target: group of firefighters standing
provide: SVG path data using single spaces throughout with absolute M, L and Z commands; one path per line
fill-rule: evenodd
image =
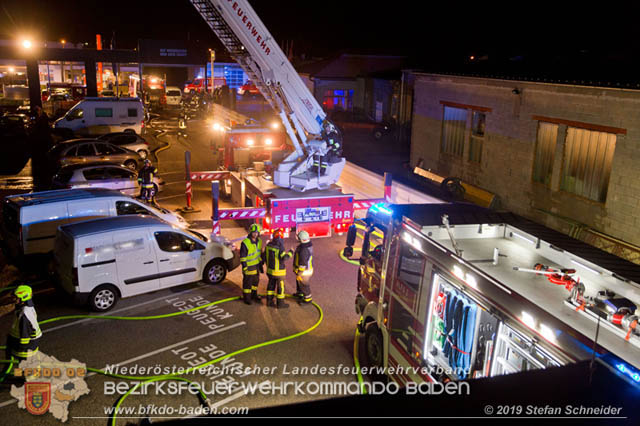
M 262 298 L 258 295 L 259 273 L 264 273 L 265 264 L 268 279 L 267 290 L 267 305 L 280 309 L 289 308 L 288 304 L 284 302 L 285 296 L 284 281 L 286 274 L 285 261 L 293 256 L 293 269 L 296 276 L 296 292 L 294 296 L 298 298 L 299 302 L 305 304 L 311 303 L 312 299 L 309 281 L 313 273 L 312 258 L 312 245 L 309 235 L 305 230 L 301 231 L 296 235 L 299 243 L 295 250 L 285 250 L 283 239 L 284 234 L 282 229 L 275 230 L 272 238 L 263 251 L 260 236 L 260 225 L 252 224 L 246 238 L 242 241 L 240 251 L 240 258 L 243 276 L 243 299 L 246 304 L 250 304 L 254 301 L 260 303 Z

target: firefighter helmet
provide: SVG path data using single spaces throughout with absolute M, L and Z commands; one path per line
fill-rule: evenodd
M 260 233 L 261 231 L 260 225 L 255 223 L 253 224 L 251 224 L 249 229 L 249 233 L 251 233 L 255 232 Z
M 32 289 L 30 286 L 24 285 L 20 285 L 16 289 L 15 288 L 14 295 L 23 302 L 25 302 L 31 299 L 32 297 Z
M 279 228 L 274 231 L 273 236 L 274 240 L 276 238 L 283 238 L 284 236 L 284 231 L 280 228 Z
M 307 231 L 303 230 L 296 235 L 301 243 L 306 243 L 310 241 L 310 237 Z

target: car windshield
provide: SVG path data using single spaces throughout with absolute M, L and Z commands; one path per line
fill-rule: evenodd
M 200 233 L 192 230 L 186 229 L 185 230 L 185 231 L 201 240 L 205 242 L 209 242 L 209 240 L 207 237 Z
M 181 93 L 179 91 L 173 90 L 169 90 L 171 91 L 167 91 L 167 96 L 177 96 L 177 97 L 181 96 Z

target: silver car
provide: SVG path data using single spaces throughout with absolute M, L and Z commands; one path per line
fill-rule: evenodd
M 97 187 L 118 190 L 128 195 L 137 196 L 140 194 L 140 188 L 137 180 L 139 175 L 134 171 L 122 166 L 101 164 L 87 165 L 78 164 L 61 168 L 53 178 L 53 183 L 54 188 L 76 188 Z M 161 177 L 154 176 L 154 195 L 164 190 L 165 182 Z
M 102 135 L 97 139 L 99 140 L 111 143 L 136 152 L 144 159 L 148 158 L 150 151 L 149 143 L 139 135 L 134 132 L 124 131 L 126 132 L 118 132 Z
M 106 163 L 123 165 L 132 170 L 136 170 L 143 164 L 143 159 L 134 151 L 106 142 L 94 139 L 76 139 L 58 143 L 50 150 L 48 155 L 52 163 L 62 167 L 78 164 Z

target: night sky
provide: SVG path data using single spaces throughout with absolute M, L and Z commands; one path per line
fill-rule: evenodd
M 418 58 L 424 62 L 463 61 L 471 55 L 498 60 L 514 61 L 535 57 L 568 58 L 565 62 L 584 55 L 634 60 L 639 55 L 640 27 L 636 23 L 640 5 L 613 7 L 611 2 L 594 9 L 586 2 L 571 4 L 564 2 L 512 2 L 506 6 L 492 2 L 429 1 L 299 0 L 252 0 L 251 4 L 277 41 L 293 40 L 295 55 L 303 53 L 308 57 L 322 57 L 338 52 L 403 55 Z M 106 47 L 115 30 L 117 48 L 135 48 L 137 38 L 161 39 L 198 40 L 208 47 L 221 48 L 220 44 L 191 4 L 186 0 L 153 1 L 137 0 L 68 1 L 2 0 L 0 8 L 0 38 L 9 39 L 21 33 L 31 34 L 33 38 L 95 43 L 95 33 L 101 33 Z

